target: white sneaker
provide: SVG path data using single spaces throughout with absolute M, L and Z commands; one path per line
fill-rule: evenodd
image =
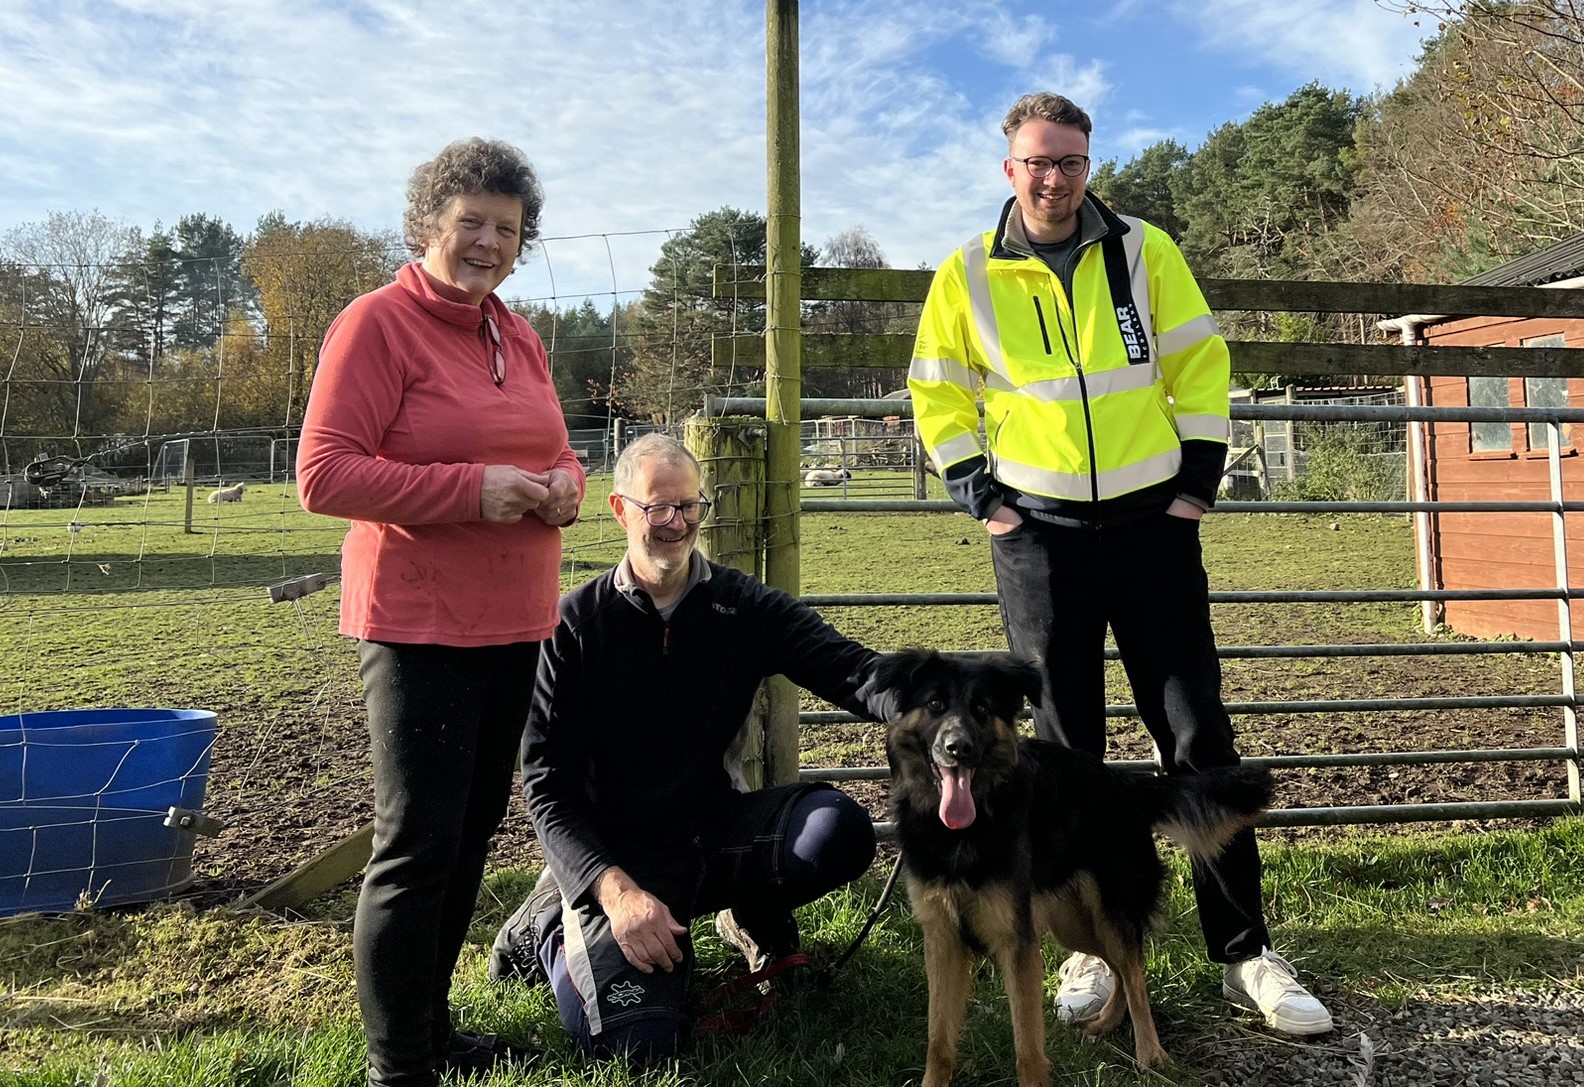
M 1326 1008 L 1296 980 L 1296 969 L 1286 960 L 1266 947 L 1258 957 L 1225 966 L 1222 994 L 1237 1005 L 1261 1012 L 1268 1027 L 1292 1035 L 1311 1035 L 1333 1030 L 1333 1020 Z
M 1071 1023 L 1089 1018 L 1100 1011 L 1113 993 L 1116 979 L 1107 965 L 1100 957 L 1081 953 L 1072 953 L 1061 965 L 1058 972 L 1061 982 L 1055 1001 L 1058 1020 L 1064 1023 Z

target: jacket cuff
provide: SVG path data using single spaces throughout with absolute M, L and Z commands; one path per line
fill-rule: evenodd
M 981 455 L 953 465 L 942 473 L 942 479 L 949 496 L 955 503 L 977 520 L 983 521 L 1004 503 L 1004 498 L 988 471 L 988 461 Z
M 1182 462 L 1176 482 L 1178 495 L 1208 510 L 1213 508 L 1221 479 L 1225 469 L 1227 446 L 1225 442 L 1197 439 L 1184 442 L 1182 448 Z

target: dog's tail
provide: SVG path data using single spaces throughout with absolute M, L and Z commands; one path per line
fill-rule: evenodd
M 1275 782 L 1266 768 L 1238 766 L 1211 770 L 1197 774 L 1158 776 L 1142 780 L 1143 791 L 1152 801 L 1152 824 L 1192 855 L 1205 859 L 1214 858 L 1238 831 L 1254 825 L 1271 800 Z

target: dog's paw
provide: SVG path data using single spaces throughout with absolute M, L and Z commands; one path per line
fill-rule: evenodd
M 1148 1046 L 1141 1044 L 1136 1047 L 1135 1059 L 1137 1064 L 1142 1068 L 1150 1069 L 1162 1067 L 1171 1061 L 1169 1056 L 1160 1045 L 1156 1043 Z

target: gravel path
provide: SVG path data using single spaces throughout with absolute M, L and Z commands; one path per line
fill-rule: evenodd
M 1470 996 L 1418 993 L 1397 1011 L 1369 1001 L 1338 1003 L 1327 995 L 1338 1027 L 1334 1033 L 1309 1041 L 1282 1038 L 1249 1025 L 1224 1022 L 1211 1032 L 1173 1046 L 1173 1057 L 1203 1074 L 1209 1083 L 1234 1087 L 1307 1087 L 1312 1084 L 1368 1087 L 1584 1087 L 1584 990 L 1555 987 L 1537 990 L 1493 990 Z

